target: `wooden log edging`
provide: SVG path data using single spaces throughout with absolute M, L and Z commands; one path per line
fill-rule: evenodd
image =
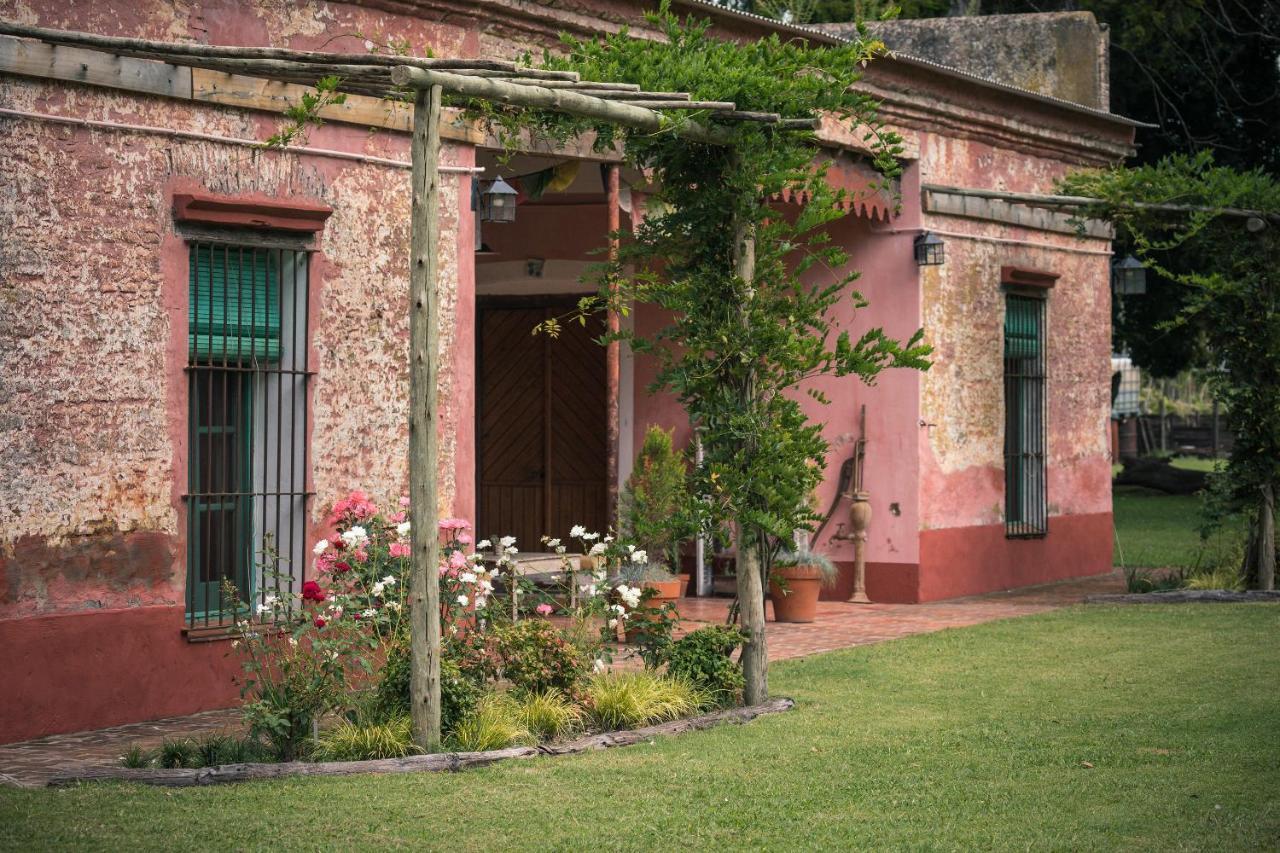
M 744 724 L 760 716 L 784 712 L 794 707 L 792 698 L 779 697 L 758 705 L 732 708 L 637 729 L 602 733 L 563 743 L 477 752 L 438 753 L 401 758 L 345 762 L 314 762 L 246 763 L 194 769 L 162 768 L 88 767 L 55 775 L 46 783 L 50 787 L 63 787 L 81 782 L 119 781 L 170 787 L 190 787 L 301 776 L 343 776 L 366 774 L 433 772 L 456 772 L 508 760 L 576 754 L 636 744 L 660 736 L 667 736 L 702 730 L 725 724 Z
M 1242 592 L 1225 590 L 1172 590 L 1159 592 L 1095 595 L 1085 597 L 1084 603 L 1089 604 L 1227 603 L 1256 602 L 1267 602 L 1280 603 L 1280 591 L 1269 591 L 1251 590 Z

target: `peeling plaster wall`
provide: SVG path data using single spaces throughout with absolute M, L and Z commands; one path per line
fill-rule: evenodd
M 936 349 L 935 365 L 922 386 L 921 416 L 929 425 L 920 438 L 922 529 L 1001 524 L 1004 512 L 1003 336 L 1004 292 L 1000 284 L 1000 266 L 1009 265 L 1055 273 L 1061 276 L 1048 294 L 1047 327 L 1048 379 L 1048 497 L 1051 516 L 1110 512 L 1110 464 L 1107 437 L 1110 365 L 1109 242 L 926 213 L 923 227 L 998 240 L 1048 244 L 1051 248 L 946 236 L 946 264 L 921 269 L 925 334 Z M 1011 153 L 977 141 L 922 134 L 923 179 L 929 183 L 1045 193 L 1068 168 L 1060 160 Z
M 181 492 L 185 485 L 186 403 L 185 356 L 186 248 L 175 232 L 170 206 L 173 192 L 203 190 L 225 194 L 324 202 L 333 208 L 313 262 L 311 450 L 314 528 L 330 500 L 357 486 L 390 500 L 406 489 L 409 170 L 291 153 L 263 152 L 222 144 L 2 118 L 0 132 L 9 155 L 0 164 L 0 303 L 0 445 L 6 448 L 0 459 L 0 617 L 154 604 L 181 605 L 185 583 Z M 3 77 L 0 103 L 17 108 L 262 139 L 272 122 L 260 114 Z M 452 175 L 442 183 L 441 353 L 452 354 L 461 232 L 470 258 L 469 211 L 459 211 L 458 187 L 469 179 Z M 441 383 L 442 417 L 441 508 L 449 513 L 455 489 L 454 444 L 459 426 L 470 423 L 470 381 L 459 393 L 454 362 L 446 360 Z M 370 144 L 360 129 L 330 125 L 312 134 L 312 145 L 358 151 Z M 379 151 L 407 159 L 407 140 L 383 133 Z M 471 162 L 471 150 L 446 144 L 445 160 Z

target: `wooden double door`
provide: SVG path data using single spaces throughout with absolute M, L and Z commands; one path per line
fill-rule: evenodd
M 577 523 L 601 532 L 607 526 L 608 492 L 607 386 L 604 348 L 595 341 L 603 331 L 599 323 L 562 322 L 559 337 L 531 333 L 547 317 L 559 317 L 571 310 L 576 300 L 493 297 L 479 300 L 477 324 L 477 533 L 480 538 L 514 535 L 522 552 L 546 550 L 539 540 L 545 535 L 567 539 L 570 528 Z

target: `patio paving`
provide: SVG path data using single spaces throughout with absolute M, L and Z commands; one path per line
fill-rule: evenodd
M 884 641 L 901 637 L 1034 614 L 1078 603 L 1089 595 L 1124 592 L 1124 579 L 1118 571 L 1111 574 L 1004 592 L 922 604 L 851 604 L 840 602 L 820 602 L 816 622 L 805 624 L 768 623 L 767 635 L 771 662 Z M 191 715 L 49 737 L 0 746 L 0 785 L 41 786 L 58 771 L 78 766 L 115 765 L 132 745 L 150 749 L 169 739 L 242 731 L 238 709 L 222 709 Z M 683 630 L 726 621 L 730 599 L 709 599 L 682 599 L 679 604 Z

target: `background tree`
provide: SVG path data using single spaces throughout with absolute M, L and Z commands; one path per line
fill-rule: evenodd
M 1191 157 L 1175 155 L 1150 166 L 1078 174 L 1063 182 L 1063 192 L 1103 200 L 1088 214 L 1109 218 L 1132 242 L 1141 259 L 1185 292 L 1179 315 L 1158 327 L 1175 335 L 1188 326 L 1200 329 L 1215 363 L 1210 375 L 1214 392 L 1226 409 L 1235 441 L 1226 469 L 1213 477 L 1222 510 L 1242 509 L 1252 521 L 1245 570 L 1246 579 L 1259 588 L 1273 589 L 1275 568 L 1274 503 L 1280 476 L 1280 273 L 1280 181 L 1260 169 L 1244 172 L 1215 165 L 1211 153 Z M 1172 269 L 1164 264 L 1166 257 L 1175 256 L 1181 266 Z M 1257 211 L 1257 216 L 1241 216 L 1230 209 Z

